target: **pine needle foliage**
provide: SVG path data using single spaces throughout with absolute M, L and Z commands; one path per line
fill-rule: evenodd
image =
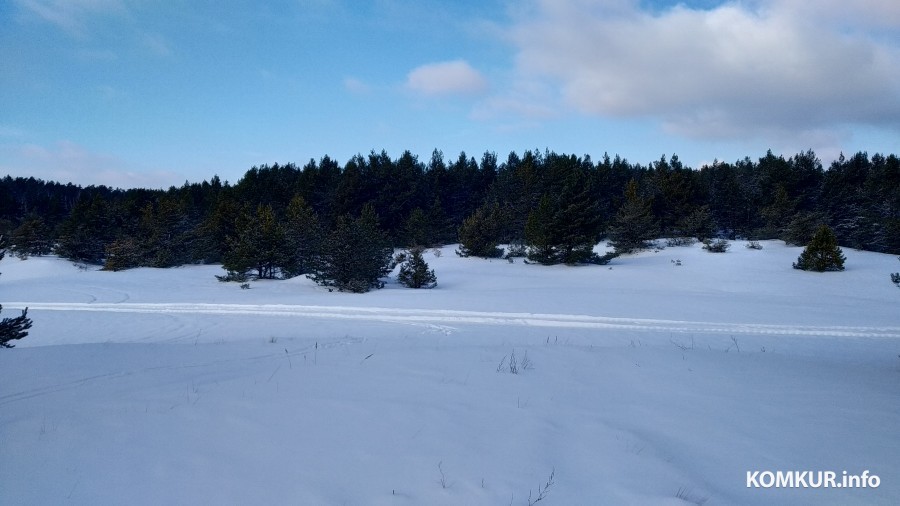
M 822 225 L 818 229 L 812 239 L 793 265 L 795 269 L 820 272 L 831 271 L 840 271 L 844 270 L 844 266 L 845 258 L 841 250 L 838 246 L 836 237 L 832 230 L 826 225 Z
M 13 318 L 3 318 L 0 322 L 0 347 L 5 348 L 13 348 L 14 346 L 10 341 L 22 339 L 28 335 L 27 330 L 31 328 L 32 324 L 31 319 L 27 317 L 27 307 L 20 316 Z M 2 305 L 0 305 L 0 311 L 2 311 Z
M 289 263 L 289 255 L 284 227 L 277 219 L 272 206 L 260 204 L 254 213 L 248 209 L 240 216 L 236 229 L 236 235 L 228 238 L 228 248 L 223 257 L 223 268 L 230 273 L 234 273 L 238 276 L 251 274 L 258 279 L 274 279 L 282 275 L 282 268 Z
M 613 225 L 609 231 L 610 242 L 617 253 L 627 253 L 646 248 L 650 240 L 654 239 L 659 234 L 659 224 L 653 215 L 649 201 L 639 196 L 637 182 L 633 179 L 627 183 L 625 190 L 625 201 L 619 209 L 615 217 Z
M 412 248 L 406 256 L 406 260 L 401 264 L 398 276 L 398 281 L 402 284 L 410 288 L 419 289 L 424 288 L 428 289 L 433 288 L 437 285 L 437 279 L 433 269 L 429 269 L 428 263 L 424 260 L 422 248 Z
M 366 205 L 358 219 L 347 216 L 339 217 L 332 232 L 322 241 L 321 246 L 311 263 L 310 272 L 307 276 L 319 285 L 336 288 L 340 291 L 359 293 L 366 292 L 374 288 L 382 288 L 385 284 L 380 280 L 391 271 L 393 251 L 387 236 L 379 226 L 377 216 L 372 206 Z
M 464 220 L 458 231 L 458 236 L 460 244 L 457 254 L 463 257 L 473 256 L 487 258 L 500 258 L 503 254 L 503 249 L 498 247 L 502 233 L 502 228 L 505 216 L 504 210 L 496 203 L 482 205 L 470 216 Z
M 543 194 L 536 208 L 529 213 L 524 230 L 525 243 L 528 247 L 528 259 L 546 265 L 563 263 L 570 265 L 591 262 L 594 257 L 593 248 L 599 238 L 602 225 L 602 216 L 596 192 L 587 173 L 575 167 L 568 166 L 568 173 L 562 179 L 559 192 Z
M 28 335 L 27 331 L 31 328 L 32 322 L 27 316 L 27 307 L 20 316 L 13 318 L 5 318 L 0 321 L 0 348 L 13 348 L 14 346 L 11 341 L 22 339 Z M 0 236 L 0 261 L 4 258 L 6 252 L 5 247 L 5 242 L 3 236 Z M 2 311 L 2 305 L 0 305 L 0 311 Z

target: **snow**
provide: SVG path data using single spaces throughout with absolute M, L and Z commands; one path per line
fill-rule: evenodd
M 0 299 L 7 318 L 26 305 L 34 322 L 31 334 L 0 354 L 0 504 L 363 504 L 386 505 L 529 504 L 554 474 L 541 505 L 564 504 L 900 504 L 900 356 L 899 292 L 888 277 L 900 267 L 896 257 L 847 249 L 845 273 L 806 273 L 791 268 L 801 249 L 770 240 L 757 252 L 737 241 L 726 254 L 709 253 L 694 245 L 619 257 L 607 266 L 551 267 L 456 257 L 451 246 L 425 256 L 439 278 L 436 290 L 408 290 L 390 281 L 385 289 L 363 294 L 331 293 L 305 279 L 252 282 L 249 291 L 215 280 L 217 265 L 105 272 L 50 257 L 0 261 Z M 872 473 L 882 478 L 879 488 L 747 488 L 747 472 L 768 470 Z M 509 373 L 509 354 L 515 353 L 520 373 Z

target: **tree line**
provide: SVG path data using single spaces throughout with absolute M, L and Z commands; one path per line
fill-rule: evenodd
M 102 264 L 111 271 L 141 266 L 164 267 L 198 263 L 222 263 L 230 275 L 269 278 L 318 273 L 342 261 L 338 252 L 365 249 L 369 258 L 383 259 L 394 248 L 459 243 L 462 255 L 497 256 L 500 244 L 520 245 L 532 260 L 542 263 L 603 262 L 592 254 L 592 246 L 605 237 L 620 251 L 630 251 L 657 237 L 782 239 L 791 244 L 806 244 L 822 224 L 832 228 L 841 246 L 900 254 L 900 159 L 895 155 L 858 153 L 835 161 L 825 168 L 812 150 L 786 158 L 769 152 L 756 160 L 748 158 L 731 163 L 717 161 L 695 170 L 682 164 L 676 154 L 644 165 L 604 154 L 599 160 L 548 151 L 511 152 L 504 161 L 490 151 L 477 159 L 464 153 L 449 161 L 437 149 L 424 161 L 408 151 L 394 159 L 384 151 L 355 156 L 343 164 L 327 156 L 300 166 L 294 164 L 254 166 L 235 184 L 213 179 L 162 190 L 87 187 L 8 176 L 0 180 L 0 233 L 8 238 L 10 253 L 21 256 L 55 253 L 75 261 Z M 359 279 L 330 281 L 341 290 Z M 364 283 L 377 285 L 377 279 L 364 278 Z

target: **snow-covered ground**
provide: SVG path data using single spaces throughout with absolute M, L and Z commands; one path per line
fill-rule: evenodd
M 14 349 L 0 350 L 0 504 L 183 504 L 526 505 L 542 496 L 541 505 L 622 504 L 900 504 L 900 293 L 888 276 L 900 269 L 897 257 L 845 249 L 847 271 L 821 274 L 792 270 L 800 249 L 772 241 L 756 252 L 736 241 L 726 254 L 709 254 L 696 245 L 621 257 L 608 266 L 551 267 L 456 257 L 451 246 L 425 256 L 440 281 L 435 290 L 409 290 L 394 284 L 364 295 L 331 293 L 305 279 L 251 283 L 251 290 L 215 281 L 216 265 L 106 273 L 55 258 L 5 259 L 0 263 L 0 301 L 6 318 L 27 305 L 35 327 Z M 880 478 L 879 488 L 747 488 L 747 472 L 804 471 L 862 474 L 866 470 Z M 513 352 L 519 374 L 509 372 Z

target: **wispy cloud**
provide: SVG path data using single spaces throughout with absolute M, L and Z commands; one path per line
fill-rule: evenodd
M 507 86 L 502 87 L 499 91 L 477 102 L 470 113 L 470 118 L 479 121 L 507 121 L 512 117 L 517 125 L 523 120 L 530 124 L 534 122 L 560 117 L 562 110 L 552 105 L 558 100 L 558 93 L 555 87 L 534 79 L 512 79 L 511 83 Z
M 407 76 L 406 87 L 415 92 L 429 96 L 470 95 L 480 95 L 488 89 L 488 81 L 465 60 L 450 61 L 426 64 L 413 69 Z
M 172 49 L 166 38 L 159 34 L 155 33 L 144 33 L 140 39 L 141 46 L 152 55 L 159 57 L 169 57 L 172 53 Z
M 899 29 L 900 4 L 892 0 L 864 0 L 859 10 L 836 0 L 826 0 L 812 9 L 798 0 L 763 0 L 745 3 L 727 3 L 705 11 L 680 5 L 657 13 L 642 10 L 637 1 L 542 0 L 519 13 L 507 34 L 516 49 L 516 80 L 551 83 L 559 89 L 562 105 L 582 113 L 607 117 L 655 117 L 667 131 L 688 137 L 708 139 L 754 136 L 777 138 L 782 136 L 821 137 L 823 129 L 837 128 L 850 123 L 900 128 L 900 45 L 895 41 L 867 36 L 862 28 L 876 25 L 882 29 Z
M 344 89 L 353 94 L 358 95 L 365 95 L 371 93 L 371 86 L 359 79 L 352 77 L 346 77 L 343 81 L 343 85 Z
M 122 0 L 13 0 L 19 5 L 21 10 L 43 21 L 53 25 L 75 37 L 85 37 L 88 33 L 88 25 L 91 17 L 100 14 L 113 14 L 120 15 L 128 12 Z

